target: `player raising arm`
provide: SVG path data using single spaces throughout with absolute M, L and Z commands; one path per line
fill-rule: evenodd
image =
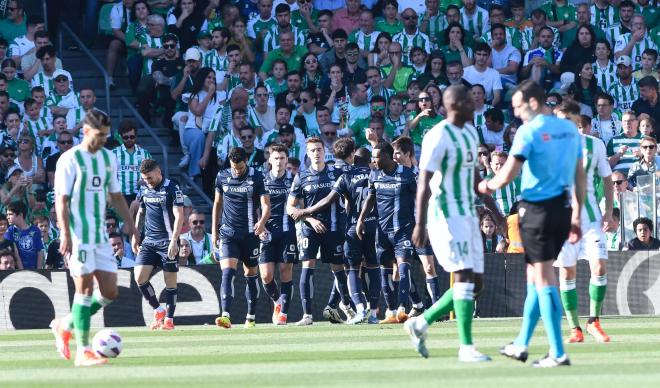
M 108 240 L 105 224 L 106 204 L 108 200 L 124 220 L 128 232 L 136 239 L 138 234 L 130 215 L 118 181 L 116 161 L 111 152 L 103 148 L 109 134 L 111 122 L 107 114 L 97 109 L 90 109 L 82 122 L 84 138 L 81 143 L 62 155 L 58 161 L 55 176 L 56 209 L 58 222 L 60 226 L 60 252 L 68 261 L 68 266 L 75 285 L 75 291 L 71 315 L 62 320 L 54 319 L 50 325 L 55 336 L 58 351 L 66 359 L 70 358 L 69 341 L 74 328 L 77 345 L 76 366 L 89 366 L 107 363 L 107 359 L 99 357 L 91 349 L 89 341 L 90 321 L 92 315 L 117 297 L 117 263 Z M 98 289 L 94 291 L 94 278 L 98 283 Z
M 243 262 L 247 284 L 246 288 L 247 312 L 245 327 L 250 328 L 255 326 L 256 305 L 259 293 L 258 274 L 258 260 L 260 253 L 260 237 L 265 231 L 266 223 L 270 216 L 271 210 L 270 196 L 265 188 L 263 174 L 247 165 L 248 156 L 244 148 L 234 147 L 229 153 L 230 168 L 220 171 L 217 176 L 212 216 L 212 238 L 214 245 L 219 248 L 219 260 L 222 272 L 221 295 L 222 315 L 214 322 L 220 327 L 231 328 L 230 310 L 233 299 L 233 284 L 239 259 Z M 259 218 L 258 208 L 262 210 Z
M 144 222 L 144 239 L 138 248 L 138 240 L 132 241 L 134 251 L 138 252 L 134 273 L 136 282 L 144 298 L 154 310 L 154 318 L 149 327 L 152 331 L 157 329 L 168 330 L 174 329 L 173 318 L 177 300 L 178 242 L 184 220 L 184 205 L 183 194 L 177 183 L 163 177 L 161 170 L 156 161 L 147 158 L 140 164 L 140 175 L 146 186 L 140 190 L 137 198 L 140 205 L 136 218 L 136 225 L 140 225 Z M 166 310 L 159 304 L 158 297 L 149 280 L 154 267 L 162 267 L 166 290 Z

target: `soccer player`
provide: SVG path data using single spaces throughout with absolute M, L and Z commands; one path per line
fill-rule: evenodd
M 273 323 L 279 325 L 286 325 L 288 309 L 292 298 L 293 284 L 292 280 L 293 270 L 293 265 L 297 259 L 297 252 L 296 233 L 294 221 L 287 215 L 286 204 L 295 175 L 286 170 L 288 159 L 288 149 L 283 145 L 273 143 L 270 147 L 269 160 L 271 170 L 265 174 L 264 179 L 265 190 L 270 194 L 271 208 L 271 213 L 266 225 L 266 231 L 261 242 L 261 252 L 259 260 L 259 269 L 265 291 L 274 303 L 273 316 Z M 274 278 L 275 268 L 279 262 L 280 286 L 279 291 Z
M 612 232 L 613 187 L 612 182 L 612 171 L 607 159 L 604 143 L 595 137 L 590 136 L 590 127 L 582 125 L 579 106 L 573 102 L 564 101 L 556 116 L 573 120 L 579 129 L 583 128 L 588 131 L 582 133 L 582 145 L 583 161 L 586 177 L 586 195 L 581 217 L 582 239 L 576 243 L 565 242 L 554 265 L 560 268 L 559 275 L 560 294 L 569 325 L 571 329 L 571 335 L 567 341 L 571 343 L 584 342 L 584 336 L 578 320 L 578 297 L 576 287 L 576 276 L 577 260 L 582 259 L 589 261 L 591 276 L 589 289 L 590 303 L 590 314 L 587 324 L 587 332 L 596 338 L 597 342 L 609 342 L 610 338 L 601 328 L 599 318 L 602 304 L 605 297 L 607 285 L 606 264 L 608 254 L 606 232 Z M 602 215 L 595 192 L 595 181 L 602 179 L 605 201 L 605 211 Z
M 370 158 L 369 151 L 365 148 L 359 148 L 353 156 L 353 167 L 340 176 L 327 196 L 311 207 L 293 212 L 295 218 L 306 216 L 319 212 L 343 198 L 348 205 L 344 249 L 344 254 L 349 266 L 348 275 L 348 282 L 351 298 L 357 309 L 356 315 L 348 320 L 348 324 L 356 324 L 366 322 L 372 324 L 378 323 L 376 312 L 380 295 L 380 270 L 376 259 L 375 238 L 378 217 L 375 207 L 365 219 L 365 234 L 359 239 L 356 232 L 356 225 L 362 206 L 368 194 L 368 180 L 371 170 L 369 166 Z M 369 280 L 369 305 L 363 291 L 360 271 L 363 264 Z
M 110 131 L 110 118 L 101 110 L 91 109 L 82 121 L 84 138 L 81 143 L 62 155 L 58 161 L 55 176 L 56 209 L 58 222 L 60 226 L 60 253 L 67 259 L 70 272 L 75 284 L 75 292 L 71 314 L 65 319 L 54 319 L 50 325 L 55 336 L 58 352 L 66 359 L 70 358 L 69 341 L 71 337 L 72 326 L 75 331 L 77 345 L 76 366 L 92 366 L 106 363 L 107 359 L 99 357 L 91 348 L 89 343 L 90 317 L 117 297 L 117 264 L 108 241 L 105 225 L 106 204 L 109 200 L 125 222 L 128 233 L 137 238 L 138 233 L 131 218 L 117 178 L 117 164 L 111 152 L 103 148 Z M 94 290 L 94 278 L 98 283 L 98 289 Z
M 521 187 L 521 200 L 518 210 L 520 221 L 520 233 L 524 244 L 527 267 L 527 295 L 523 311 L 523 321 L 520 333 L 513 343 L 499 349 L 502 355 L 525 362 L 528 356 L 527 348 L 538 319 L 542 317 L 550 346 L 550 351 L 546 357 L 534 362 L 532 366 L 548 368 L 571 365 L 564 349 L 561 336 L 561 304 L 556 276 L 552 265 L 567 238 L 572 244 L 579 240 L 581 232 L 580 214 L 585 192 L 585 176 L 582 160 L 582 140 L 573 122 L 549 115 L 545 103 L 544 89 L 532 81 L 527 80 L 521 83 L 512 96 L 514 115 L 523 121 L 511 148 L 511 156 L 494 179 L 480 182 L 479 191 L 484 194 L 489 194 L 511 182 L 522 168 Z M 571 189 L 573 194 L 573 205 L 571 205 Z
M 247 314 L 244 328 L 251 328 L 255 326 L 256 303 L 259 295 L 258 268 L 258 260 L 260 252 L 260 237 L 265 231 L 266 223 L 270 217 L 271 209 L 270 197 L 264 185 L 263 174 L 247 165 L 248 156 L 244 148 L 234 147 L 229 151 L 230 168 L 220 171 L 217 175 L 212 217 L 212 241 L 219 249 L 219 260 L 222 272 L 222 281 L 220 290 L 222 315 L 214 320 L 218 327 L 231 328 L 230 310 L 233 299 L 233 284 L 239 259 L 243 262 L 246 281 Z M 261 214 L 257 214 L 260 208 Z
M 419 188 L 417 192 L 417 221 L 413 234 L 413 240 L 416 246 L 425 246 L 428 235 L 444 237 L 431 239 L 431 243 L 441 265 L 447 271 L 454 274 L 454 284 L 424 315 L 407 322 L 404 326 L 417 350 L 424 358 L 429 357 L 425 345 L 428 326 L 452 310 L 455 312 L 460 343 L 458 358 L 460 362 L 478 362 L 491 361 L 489 357 L 476 350 L 472 340 L 472 320 L 474 305 L 474 295 L 482 289 L 484 266 L 483 249 L 475 203 L 476 182 L 479 176 L 477 165 L 478 133 L 471 123 L 473 116 L 474 104 L 464 86 L 450 86 L 442 96 L 447 118 L 431 129 L 424 138 L 420 160 Z
M 300 259 L 303 267 L 301 272 L 300 289 L 303 311 L 303 317 L 296 325 L 303 326 L 313 324 L 312 308 L 313 296 L 313 276 L 319 249 L 322 262 L 330 264 L 342 300 L 341 307 L 346 312 L 350 307 L 350 298 L 348 291 L 346 274 L 344 270 L 343 249 L 343 239 L 339 217 L 339 205 L 335 203 L 326 210 L 314 213 L 309 217 L 305 217 L 298 238 L 299 243 Z M 294 179 L 287 204 L 287 211 L 289 215 L 293 214 L 295 208 L 301 205 L 304 209 L 314 205 L 329 194 L 334 183 L 341 173 L 332 166 L 325 163 L 325 150 L 321 139 L 317 137 L 311 137 L 306 140 L 307 157 L 310 161 L 310 166 L 307 170 L 299 172 Z
M 176 182 L 163 177 L 161 170 L 157 162 L 151 159 L 144 159 L 140 165 L 140 175 L 145 184 L 140 191 L 137 198 L 140 206 L 136 216 L 136 225 L 144 225 L 144 239 L 141 243 L 134 268 L 135 280 L 144 298 L 154 310 L 153 320 L 148 327 L 152 330 L 174 330 L 173 320 L 177 297 L 178 243 L 184 221 L 184 201 L 183 194 Z M 161 306 L 156 293 L 149 280 L 154 267 L 162 267 L 166 290 L 166 310 Z M 137 245 L 138 241 L 132 244 Z
M 415 193 L 417 185 L 415 172 L 410 168 L 397 164 L 393 159 L 393 150 L 390 144 L 385 142 L 379 142 L 372 151 L 372 159 L 376 166 L 376 170 L 372 171 L 369 177 L 368 195 L 363 204 L 356 226 L 356 235 L 362 240 L 366 235 L 366 220 L 376 204 L 379 222 L 376 233 L 376 252 L 378 260 L 383 268 L 382 273 L 383 289 L 388 288 L 388 273 L 387 269 L 393 266 L 394 260 L 398 265 L 400 281 L 398 291 L 398 302 L 396 306 L 392 301 L 388 302 L 387 316 L 395 315 L 398 322 L 403 323 L 408 319 L 405 308 L 408 301 L 411 286 L 410 277 L 410 263 L 413 253 L 411 237 L 415 221 L 414 212 Z M 392 310 L 396 307 L 397 311 Z

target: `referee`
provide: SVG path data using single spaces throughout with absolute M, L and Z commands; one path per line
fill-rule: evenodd
M 575 125 L 570 121 L 551 116 L 545 105 L 545 96 L 543 88 L 529 79 L 521 83 L 512 96 L 514 115 L 523 121 L 511 148 L 511 156 L 493 179 L 480 182 L 479 191 L 484 194 L 489 194 L 513 181 L 522 168 L 521 189 L 522 200 L 519 206 L 520 229 L 525 251 L 525 259 L 527 263 L 527 295 L 524 306 L 522 328 L 514 342 L 500 349 L 502 355 L 525 362 L 528 356 L 527 347 L 540 316 L 543 320 L 550 346 L 549 354 L 544 358 L 534 362 L 533 367 L 548 367 L 567 366 L 571 364 L 564 350 L 561 335 L 562 305 L 557 285 L 558 281 L 552 265 L 567 238 L 572 242 L 580 240 L 580 214 L 585 194 L 585 174 L 582 162 L 581 138 Z

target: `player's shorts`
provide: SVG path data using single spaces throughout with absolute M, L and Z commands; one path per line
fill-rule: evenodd
M 327 231 L 322 234 L 316 233 L 313 229 L 306 227 L 302 227 L 298 242 L 298 247 L 300 254 L 300 260 L 304 261 L 317 258 L 320 249 L 320 258 L 322 262 L 331 264 L 340 265 L 344 265 L 343 239 L 342 232 L 338 231 Z
M 570 204 L 570 200 L 567 195 L 563 194 L 554 198 L 539 202 L 533 202 L 521 201 L 519 207 L 519 220 L 520 232 L 524 247 L 525 260 L 529 263 L 534 263 L 548 261 L 554 261 L 557 257 L 570 232 L 570 223 L 572 211 Z
M 258 265 L 260 253 L 260 239 L 252 233 L 244 234 L 232 234 L 226 231 L 221 228 L 220 235 L 220 255 L 221 259 L 225 259 L 234 258 L 240 260 L 248 267 L 254 267 Z
M 431 244 L 430 241 L 423 247 L 415 247 L 415 251 L 417 255 L 422 256 L 433 256 L 434 252 Z
M 608 255 L 607 248 L 607 239 L 606 234 L 602 230 L 601 221 L 595 222 L 583 222 L 581 226 L 582 233 L 582 237 L 576 244 L 572 244 L 566 241 L 554 264 L 555 267 L 572 267 L 576 265 L 578 260 L 592 260 L 607 259 Z
M 143 242 L 135 261 L 135 265 L 147 265 L 162 268 L 164 272 L 179 272 L 178 258 L 169 259 L 168 255 L 169 241 L 165 240 L 164 241 L 154 242 Z
M 117 273 L 117 261 L 114 255 L 112 247 L 108 242 L 103 244 L 82 244 L 78 245 L 74 244 L 72 248 L 72 253 L 69 259 L 68 264 L 71 276 L 80 276 L 93 273 L 98 270 L 114 273 Z
M 259 264 L 274 263 L 279 263 L 292 264 L 296 263 L 298 254 L 295 231 L 290 231 L 271 235 L 271 239 L 267 242 L 261 241 L 261 250 L 259 260 Z
M 359 239 L 355 231 L 355 226 L 350 227 L 345 236 L 344 249 L 345 258 L 349 266 L 355 268 L 360 267 L 363 262 L 368 266 L 373 267 L 378 265 L 375 243 L 376 233 L 375 228 L 367 229 L 361 240 Z
M 412 258 L 414 249 L 411 238 L 412 236 L 412 228 L 402 228 L 394 231 L 385 232 L 378 226 L 376 236 L 376 253 L 378 261 L 382 266 L 390 266 L 397 258 L 401 258 L 405 262 L 409 262 Z
M 484 274 L 484 263 L 483 244 L 479 224 L 479 219 L 475 216 L 457 216 L 445 218 L 441 215 L 429 218 L 427 227 L 429 239 L 431 243 L 433 252 L 436 252 L 438 262 L 446 272 L 456 272 L 461 270 L 470 269 L 475 273 Z

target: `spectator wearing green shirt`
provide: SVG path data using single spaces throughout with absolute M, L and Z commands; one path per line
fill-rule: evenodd
M 402 61 L 403 55 L 401 43 L 393 42 L 389 44 L 388 53 L 391 63 L 390 65 L 381 67 L 381 72 L 384 79 L 383 85 L 387 88 L 392 88 L 398 93 L 402 93 L 406 91 L 409 82 L 414 79 L 415 73 L 414 69 L 410 66 L 404 65 Z
M 398 33 L 402 31 L 404 27 L 402 22 L 397 18 L 398 14 L 398 4 L 396 0 L 386 0 L 383 12 L 384 17 L 377 20 L 375 28 L 377 31 L 386 32 L 393 36 Z
M 433 103 L 432 98 L 429 93 L 424 91 L 419 94 L 417 100 L 417 111 L 412 112 L 409 117 L 409 121 L 408 126 L 403 135 L 411 137 L 415 145 L 415 151 L 418 161 L 421 148 L 422 140 L 425 134 L 438 123 L 444 119 L 441 115 L 438 115 Z
M 280 48 L 274 50 L 268 54 L 261 67 L 259 73 L 261 79 L 265 81 L 268 77 L 268 73 L 272 71 L 273 62 L 278 59 L 285 61 L 288 71 L 298 71 L 302 62 L 302 58 L 306 54 L 307 50 L 306 48 L 299 46 L 294 46 L 294 34 L 290 31 L 287 31 L 280 33 L 279 38 Z
M 588 4 L 584 3 L 577 6 L 577 26 L 566 31 L 562 33 L 562 48 L 566 48 L 570 46 L 576 39 L 578 30 L 581 25 L 590 25 L 595 35 L 596 40 L 601 39 L 606 39 L 605 33 L 599 26 L 591 24 L 591 10 Z
M 541 6 L 541 9 L 544 10 L 548 18 L 547 25 L 557 28 L 562 33 L 573 28 L 577 25 L 576 20 L 576 9 L 574 5 L 570 4 L 568 0 L 550 0 Z
M 10 42 L 18 37 L 26 34 L 27 30 L 27 17 L 23 9 L 23 1 L 19 0 L 11 0 L 7 2 L 6 13 L 7 11 L 5 19 L 0 19 L 0 34 L 6 41 Z
M 465 44 L 465 40 L 466 32 L 460 24 L 451 22 L 445 31 L 445 39 L 447 44 L 441 47 L 440 50 L 447 62 L 460 61 L 464 68 L 473 64 L 473 56 L 472 49 Z
M 8 59 L 3 60 L 0 66 L 3 74 L 7 77 L 7 91 L 9 94 L 11 99 L 17 102 L 23 102 L 26 98 L 30 97 L 30 87 L 29 83 L 16 77 L 17 71 L 16 64 L 13 59 Z
M 370 128 L 370 123 L 372 119 L 382 120 L 384 131 L 380 137 L 390 141 L 394 139 L 396 135 L 396 127 L 385 120 L 386 102 L 384 98 L 380 96 L 374 96 L 370 103 L 370 116 L 365 118 L 360 118 L 354 121 L 349 127 L 352 132 L 356 147 L 364 146 L 368 144 L 367 133 L 367 129 Z

